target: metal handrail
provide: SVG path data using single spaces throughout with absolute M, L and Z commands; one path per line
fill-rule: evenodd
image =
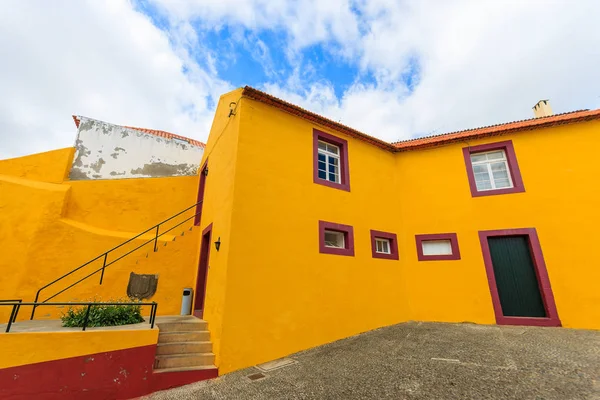
M 200 214 L 201 211 L 197 212 L 190 217 L 182 221 L 176 225 L 159 234 L 160 226 L 202 203 L 202 200 L 177 213 L 131 238 L 94 258 L 42 287 L 38 290 L 36 294 L 32 311 L 30 319 L 33 319 L 38 304 L 45 303 L 81 282 L 100 272 L 101 273 L 99 285 L 102 285 L 105 269 L 116 262 L 128 255 L 148 244 L 154 241 L 154 252 L 157 252 L 157 246 L 158 238 L 164 235 L 179 226 Z M 93 262 L 103 258 L 103 266 L 99 268 L 77 281 L 42 301 L 38 301 L 41 291 L 51 286 L 74 273 Z M 145 234 L 155 230 L 155 237 L 143 243 L 130 251 L 107 263 L 108 254 L 118 249 Z
M 104 305 L 115 306 L 151 306 L 150 321 L 151 329 L 154 328 L 158 304 L 154 302 L 139 303 L 133 302 L 123 303 L 125 302 L 67 302 L 61 303 L 54 302 L 50 303 L 46 302 L 23 302 L 20 300 L 0 300 L 0 306 L 13 306 L 5 333 L 8 333 L 13 323 L 16 319 L 21 306 L 34 306 L 34 308 L 40 306 L 87 306 L 86 314 L 84 318 L 83 331 L 85 331 L 87 326 L 90 310 L 92 306 L 100 306 Z
M 20 307 L 22 303 L 22 299 L 16 299 L 12 300 L 0 300 L 0 303 L 19 303 L 17 306 L 16 312 L 14 316 L 11 314 L 11 321 L 14 322 L 16 321 L 16 314 L 20 309 Z

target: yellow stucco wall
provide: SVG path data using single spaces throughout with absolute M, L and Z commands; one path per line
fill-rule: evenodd
M 237 116 L 229 118 L 229 104 L 240 100 L 241 90 L 237 90 L 221 97 L 213 123 L 202 163 L 208 160 L 209 173 L 206 179 L 205 193 L 200 231 L 204 230 L 208 225 L 212 224 L 212 242 L 220 238 L 222 244 L 219 252 L 211 245 L 205 302 L 203 318 L 208 322 L 214 352 L 216 356 L 216 365 L 219 366 L 221 361 L 222 328 L 224 324 L 226 294 L 228 290 L 228 272 L 229 256 L 231 249 L 231 220 L 233 212 L 235 174 L 237 173 L 236 164 L 240 115 L 242 111 L 239 107 Z
M 49 183 L 10 175 L 0 175 L 0 234 L 4 250 L 0 259 L 0 271 L 11 271 L 0 275 L 0 299 L 20 298 L 26 301 L 33 301 L 36 291 L 42 286 L 196 202 L 198 176 L 183 177 Z M 158 253 L 153 253 L 153 245 L 148 245 L 114 264 L 106 270 L 103 285 L 99 286 L 99 275 L 92 277 L 53 299 L 60 302 L 98 298 L 107 299 L 125 298 L 130 272 L 159 275 L 158 291 L 150 300 L 159 302 L 158 313 L 162 315 L 179 314 L 183 287 L 194 287 L 198 256 L 198 229 L 187 230 L 194 222 L 190 221 L 161 238 Z M 102 260 L 98 260 L 74 274 L 65 281 L 42 292 L 40 299 L 44 299 L 102 266 Z M 154 236 L 150 233 L 109 256 L 109 262 Z M 56 318 L 62 310 L 44 306 L 35 313 L 40 318 Z M 10 312 L 9 307 L 0 307 L 0 320 L 5 322 Z M 18 319 L 28 318 L 31 309 L 23 308 Z M 167 229 L 183 219 L 176 219 L 161 229 Z M 48 157 L 39 157 L 37 162 L 46 162 Z M 194 210 L 189 210 L 185 217 L 193 215 Z M 47 165 L 49 171 L 59 166 Z M 42 164 L 37 170 L 45 170 Z
M 536 227 L 563 327 L 600 328 L 600 293 L 595 288 L 600 272 L 587 255 L 593 246 L 595 223 L 600 216 L 596 205 L 600 197 L 595 182 L 596 168 L 589 168 L 600 123 L 589 122 L 470 141 L 469 146 L 512 139 L 525 186 L 526 193 L 471 198 L 462 151 L 466 143 L 393 154 L 244 97 L 235 117 L 239 122 L 239 140 L 220 156 L 236 160 L 234 182 L 225 180 L 225 187 L 235 186 L 229 229 L 219 226 L 223 248 L 217 262 L 211 253 L 211 275 L 216 264 L 226 269 L 226 287 L 209 279 L 208 296 L 225 296 L 218 357 L 220 371 L 227 372 L 284 356 L 290 353 L 378 327 L 414 319 L 421 320 L 493 324 L 495 319 L 477 231 L 482 230 Z M 312 148 L 313 127 L 348 140 L 351 193 L 313 183 Z M 457 232 L 461 255 L 460 261 L 417 261 L 415 234 Z M 318 220 L 353 225 L 355 240 L 355 258 L 318 253 Z M 398 233 L 400 261 L 372 259 L 369 229 Z M 225 189 L 207 185 L 206 202 L 217 201 Z M 213 215 L 203 214 L 202 225 L 208 224 Z
M 538 234 L 560 319 L 564 327 L 600 329 L 600 294 L 595 283 L 600 279 L 600 272 L 594 259 L 589 257 L 589 249 L 594 247 L 597 223 L 600 219 L 600 211 L 597 205 L 600 199 L 600 189 L 593 183 L 598 169 L 593 163 L 596 145 L 600 132 L 600 122 L 587 122 L 469 141 L 470 146 L 506 140 L 512 140 L 526 191 L 522 193 L 471 198 L 462 152 L 465 142 L 432 149 L 397 154 L 398 170 L 402 172 L 401 180 L 414 196 L 403 196 L 399 229 L 406 233 L 400 251 L 409 281 L 415 283 L 407 288 L 413 307 L 409 317 L 416 320 L 467 321 L 482 323 L 495 323 L 494 315 L 477 232 L 483 230 L 522 228 L 535 228 Z M 413 233 L 457 232 L 461 255 L 461 261 L 417 262 Z
M 0 160 L 0 175 L 7 175 L 45 182 L 56 183 L 60 183 L 68 176 L 75 150 L 74 146 L 30 155 L 16 158 Z
M 0 369 L 91 354 L 113 351 L 156 344 L 158 337 L 158 328 L 148 329 L 89 330 L 85 332 L 81 331 L 49 332 L 36 332 L 0 334 Z

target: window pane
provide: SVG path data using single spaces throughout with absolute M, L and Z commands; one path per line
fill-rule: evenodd
M 338 161 L 340 161 L 335 157 L 329 156 L 328 159 L 329 164 L 337 166 L 338 165 Z
M 376 243 L 376 252 L 379 253 L 390 254 L 390 250 L 389 239 L 385 239 L 377 238 L 375 239 Z
M 471 154 L 471 162 L 476 162 L 485 161 L 487 158 L 485 154 Z
M 487 153 L 487 156 L 488 160 L 492 160 L 503 159 L 505 158 L 505 155 L 503 150 L 500 150 L 498 151 Z
M 319 161 L 318 164 L 318 170 L 321 170 L 326 171 L 326 166 L 325 162 L 323 162 Z
M 327 151 L 328 151 L 335 154 L 339 154 L 339 148 L 336 146 L 329 144 L 327 144 Z
M 336 182 L 337 184 L 338 180 L 338 176 L 337 174 L 333 172 L 329 172 L 329 180 L 332 182 Z
M 326 143 L 319 141 L 318 144 L 318 148 L 324 150 L 326 150 Z
M 321 179 L 327 179 L 327 175 L 326 171 L 324 171 L 319 169 L 318 173 L 318 177 Z
M 325 230 L 324 235 L 324 241 L 326 247 L 341 248 L 345 248 L 345 235 L 343 232 L 331 231 Z
M 318 156 L 318 161 L 320 161 L 325 162 L 326 160 L 326 155 L 324 153 L 320 153 L 319 151 Z
M 505 188 L 512 187 L 509 177 L 507 167 L 505 162 L 497 162 L 491 164 L 492 174 L 494 179 L 494 183 L 497 188 Z
M 423 255 L 452 255 L 451 241 L 448 239 L 445 240 L 428 240 L 422 242 L 422 247 Z

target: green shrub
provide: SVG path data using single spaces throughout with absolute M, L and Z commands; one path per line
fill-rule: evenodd
M 144 322 L 144 319 L 141 314 L 141 306 L 132 301 L 133 305 L 121 305 L 117 306 L 111 305 L 92 305 L 88 317 L 87 327 L 119 326 L 120 325 L 134 324 Z M 85 316 L 88 306 L 68 307 L 61 317 L 63 327 L 83 327 Z M 126 300 L 110 300 L 106 302 L 129 302 Z

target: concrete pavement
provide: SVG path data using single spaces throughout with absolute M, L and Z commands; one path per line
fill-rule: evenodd
M 146 398 L 154 400 L 233 399 L 475 399 L 555 400 L 600 399 L 600 332 L 559 328 L 518 327 L 410 322 L 383 328 L 288 356 L 298 362 L 270 372 L 262 372 L 255 368 L 249 368 L 211 380 L 152 394 Z M 253 381 L 247 377 L 261 372 L 265 377 Z

